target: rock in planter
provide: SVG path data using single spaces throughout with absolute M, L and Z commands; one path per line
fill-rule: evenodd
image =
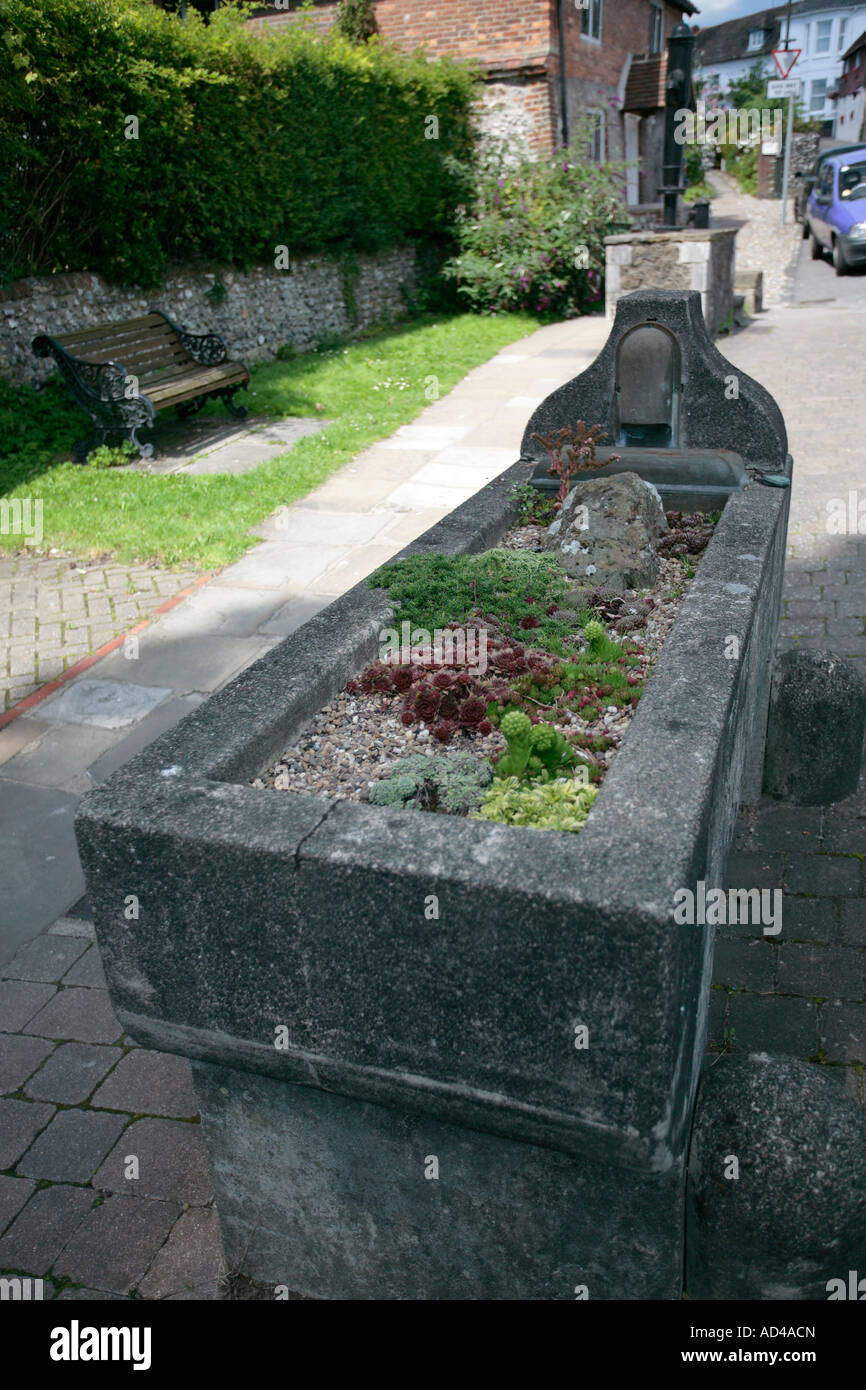
M 783 653 L 776 661 L 772 681 L 764 774 L 764 790 L 770 795 L 803 805 L 830 804 L 852 794 L 858 786 L 866 721 L 866 685 L 852 662 L 836 654 L 804 648 Z
M 655 542 L 668 529 L 660 496 L 655 487 L 633 472 L 580 479 L 568 494 L 557 517 L 543 539 L 544 548 L 554 552 L 566 572 L 580 583 L 620 591 L 650 586 L 657 576 L 659 565 Z
M 699 1090 L 688 1167 L 686 1290 L 690 1299 L 733 1300 L 827 1300 L 829 1280 L 847 1278 L 849 1269 L 866 1270 L 866 1117 L 851 1097 L 816 1064 L 764 1054 L 725 1056 L 705 1070 Z

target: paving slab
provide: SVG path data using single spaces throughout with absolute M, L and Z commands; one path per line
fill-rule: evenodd
M 100 990 L 72 987 L 59 991 L 28 1023 L 23 1032 L 54 1039 L 106 1044 L 118 1042 L 122 1033 L 110 1003 L 107 993 Z
M 332 595 L 306 592 L 293 597 L 275 611 L 271 617 L 259 627 L 259 633 L 264 636 L 284 637 L 295 631 L 313 616 L 332 601 Z
M 20 949 L 9 963 L 2 969 L 5 978 L 47 983 L 57 983 L 87 948 L 87 943 L 79 938 L 51 936 L 45 933 Z
M 821 896 L 836 896 L 859 895 L 863 890 L 862 862 L 852 856 L 824 854 L 791 854 L 787 856 L 784 884 L 791 894 L 814 894 L 819 883 Z
M 31 1077 L 25 1088 L 26 1095 L 35 1099 L 46 1100 L 65 1105 L 79 1105 L 87 1099 L 111 1069 L 124 1055 L 119 1047 L 73 1043 L 59 1045 L 44 1066 Z M 21 1038 L 21 1041 L 39 1042 L 43 1040 Z
M 330 422 L 318 417 L 298 417 L 249 432 L 212 448 L 189 463 L 185 463 L 177 470 L 192 476 L 215 474 L 241 474 L 279 457 L 300 439 L 319 432 Z
M 3 782 L 0 821 L 4 855 L 3 891 L 0 895 L 0 970 L 22 944 L 36 936 L 60 916 L 84 891 L 84 882 L 74 837 L 73 819 L 80 798 L 49 788 L 38 788 L 11 781 Z
M 461 425 L 446 425 L 416 424 L 399 427 L 389 438 L 379 441 L 377 448 L 398 450 L 417 449 L 427 451 L 438 451 L 458 442 L 468 431 L 468 427 Z
M 165 687 L 166 694 L 189 695 L 195 692 L 211 692 L 241 669 L 262 654 L 266 648 L 259 638 L 220 637 L 202 634 L 196 635 L 172 631 L 156 624 L 141 634 L 138 659 L 133 663 L 127 662 L 119 652 L 105 658 L 100 667 L 106 678 L 121 677 L 123 668 L 135 664 L 137 678 L 149 686 Z
M 390 544 L 373 544 L 351 551 L 329 570 L 317 578 L 317 589 L 322 593 L 335 598 L 371 574 L 399 552 L 402 547 L 396 540 Z
M 314 580 L 342 556 L 346 548 L 340 545 L 326 546 L 288 546 L 278 541 L 264 541 L 229 569 L 216 576 L 212 583 L 217 586 L 283 589 L 288 588 L 295 590 L 314 584 Z
M 388 495 L 386 499 L 387 504 L 396 510 L 411 511 L 438 508 L 442 510 L 443 515 L 459 506 L 471 496 L 476 489 L 469 483 L 464 483 L 453 486 L 439 482 L 433 483 L 410 481 L 402 484 Z
M 85 678 L 72 682 L 43 702 L 41 710 L 49 719 L 81 725 L 91 725 L 111 730 L 127 727 L 148 715 L 154 708 L 173 693 L 172 688 L 133 683 L 129 680 L 131 663 L 121 655 L 116 659 L 123 662 L 115 680 L 103 674 L 98 678 Z M 141 673 L 136 662 L 136 675 Z M 99 671 L 106 671 L 104 664 Z
M 51 984 L 45 983 L 25 982 L 14 980 L 1 980 L 0 985 L 0 1031 L 7 1033 L 17 1033 L 33 1018 L 37 1015 L 56 992 L 55 987 Z
M 68 1109 L 59 1111 L 19 1161 L 17 1167 L 24 1176 L 58 1182 L 84 1183 L 88 1181 L 127 1123 L 128 1116 L 90 1110 Z
M 5 1231 L 36 1189 L 35 1183 L 26 1179 L 0 1175 L 0 1233 Z
M 190 1209 L 181 1215 L 165 1245 L 160 1249 L 150 1269 L 138 1288 L 139 1296 L 144 1299 L 178 1301 L 217 1300 L 219 1296 L 219 1283 L 224 1261 L 216 1209 L 209 1207 Z
M 123 1134 L 120 1142 L 104 1161 L 92 1179 L 94 1187 L 115 1192 L 127 1192 L 134 1187 L 136 1196 L 169 1200 L 191 1205 L 203 1205 L 212 1199 L 211 1181 L 206 1149 L 200 1124 L 164 1119 L 143 1118 L 134 1122 Z M 138 1158 L 138 1177 L 134 1180 L 126 1176 L 129 1156 Z
M 106 980 L 99 952 L 98 946 L 93 943 L 66 973 L 63 978 L 64 986 L 75 985 L 90 988 L 107 989 Z
M 23 750 L 31 745 L 52 727 L 50 722 L 22 715 L 0 730 L 0 766 L 5 764 Z
M 326 545 L 354 546 L 372 540 L 386 522 L 387 516 L 374 512 L 330 511 L 303 507 L 291 507 L 276 512 L 258 527 L 253 528 L 253 533 L 266 539 L 296 546 Z
M 53 1044 L 43 1039 L 13 1034 L 0 1033 L 0 1094 L 10 1094 L 17 1091 L 53 1050 Z
M 246 588 L 239 586 L 209 584 L 198 591 L 158 620 L 159 632 L 222 637 L 250 637 L 258 628 L 292 592 L 287 588 L 283 590 Z
M 126 1054 L 93 1098 L 92 1104 L 97 1107 L 123 1111 L 134 1114 L 176 1118 L 196 1118 L 199 1112 L 192 1081 L 191 1067 L 188 1059 L 141 1048 Z
M 111 747 L 87 767 L 87 774 L 95 785 L 103 782 L 115 771 L 162 734 L 171 728 L 201 703 L 205 697 L 203 694 L 193 693 L 186 696 L 167 700 L 136 725 L 130 733 L 115 741 Z
M 95 940 L 95 930 L 92 922 L 72 915 L 62 915 L 48 929 L 49 934 L 54 935 L 79 937 L 91 941 Z
M 27 1149 L 37 1135 L 50 1121 L 56 1109 L 53 1105 L 10 1099 L 0 1099 L 0 1169 L 10 1169 Z
M 137 1197 L 112 1195 L 102 1205 L 92 1209 L 55 1263 L 54 1274 L 103 1292 L 125 1295 L 132 1290 L 148 1269 L 180 1213 L 178 1204 Z
M 40 739 L 0 766 L 0 779 L 8 778 L 30 785 L 52 787 L 62 787 L 84 771 L 88 765 L 114 742 L 114 734 L 103 728 L 66 724 L 59 724 L 45 733 Z
M 0 1268 L 36 1270 L 38 1276 L 46 1277 L 58 1256 L 92 1207 L 95 1196 L 93 1192 L 79 1187 L 55 1185 L 36 1192 L 0 1240 Z

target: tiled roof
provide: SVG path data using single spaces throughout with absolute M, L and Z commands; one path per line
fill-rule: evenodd
M 861 48 L 866 46 L 866 29 L 846 50 L 842 56 L 843 60 L 851 56 Z
M 784 17 L 787 11 L 787 5 L 761 11 L 700 30 L 696 36 L 695 63 L 706 67 L 714 64 L 743 58 L 758 59 L 764 56 L 770 56 L 773 48 L 778 47 Z M 758 49 L 749 49 L 749 33 L 758 27 L 767 30 L 764 44 Z M 797 15 L 801 14 L 809 0 L 797 0 L 791 11 Z
M 663 109 L 666 103 L 665 88 L 667 69 L 667 50 L 660 54 L 634 58 L 629 71 L 624 98 L 623 109 L 630 112 Z

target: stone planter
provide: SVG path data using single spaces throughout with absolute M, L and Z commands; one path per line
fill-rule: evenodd
M 682 1289 L 685 1157 L 705 1034 L 714 929 L 673 924 L 674 892 L 700 881 L 720 886 L 739 801 L 761 765 L 769 665 L 776 634 L 789 492 L 750 483 L 730 497 L 623 744 L 581 835 L 558 834 L 256 789 L 249 785 L 376 650 L 393 612 L 383 592 L 359 584 L 289 637 L 86 798 L 77 818 L 77 834 L 112 999 L 124 1028 L 140 1043 L 192 1058 L 228 1263 L 255 1279 L 323 1299 L 676 1299 Z M 496 543 L 514 518 L 509 489 L 532 473 L 526 460 L 489 485 L 405 550 L 478 551 Z

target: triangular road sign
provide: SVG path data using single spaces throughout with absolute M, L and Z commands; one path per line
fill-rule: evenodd
M 783 80 L 788 77 L 794 65 L 801 54 L 802 50 L 796 49 L 789 50 L 785 49 L 772 50 L 772 55 L 778 71 Z

